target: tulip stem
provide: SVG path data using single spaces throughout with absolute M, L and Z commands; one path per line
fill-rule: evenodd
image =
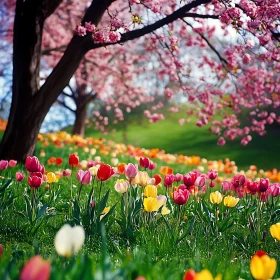
M 73 176 L 72 178 L 73 174 L 73 165 L 71 168 L 71 200 L 73 200 Z
M 78 200 L 79 202 L 80 198 L 82 188 L 82 184 L 81 183 L 78 195 Z
M 98 204 L 100 203 L 101 189 L 102 185 L 102 181 L 100 181 L 99 193 L 99 197 Z
M 216 234 L 217 238 L 218 236 L 218 232 L 219 234 L 218 227 L 218 206 L 216 203 L 215 212 L 215 220 Z

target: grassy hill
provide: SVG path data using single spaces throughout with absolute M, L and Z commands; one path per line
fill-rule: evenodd
M 165 120 L 153 124 L 145 120 L 141 124 L 134 118 L 128 122 L 126 134 L 126 141 L 124 141 L 124 133 L 122 127 L 119 125 L 116 132 L 109 134 L 105 136 L 101 133 L 91 128 L 86 130 L 86 136 L 101 137 L 112 140 L 116 142 L 126 142 L 133 145 L 146 148 L 159 148 L 171 153 L 190 155 L 196 155 L 215 160 L 229 158 L 235 161 L 240 168 L 247 168 L 251 165 L 256 165 L 260 168 L 267 169 L 277 168 L 280 169 L 280 161 L 279 157 L 280 145 L 280 128 L 271 128 L 263 138 L 253 134 L 253 141 L 245 147 L 240 144 L 240 140 L 229 142 L 223 147 L 217 145 L 217 136 L 210 133 L 206 127 L 200 128 L 196 127 L 193 120 L 189 123 L 180 126 L 177 120 L 179 115 L 169 115 Z

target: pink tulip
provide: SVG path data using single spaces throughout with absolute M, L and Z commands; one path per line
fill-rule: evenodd
M 27 157 L 25 165 L 26 169 L 30 172 L 39 172 L 41 170 L 41 166 L 39 161 L 37 157 L 35 156 L 33 157 Z
M 17 162 L 16 160 L 10 160 L 9 162 L 9 166 L 13 168 L 16 166 Z
M 8 168 L 8 161 L 4 160 L 0 160 L 0 170 L 4 170 Z
M 37 255 L 33 257 L 24 265 L 20 275 L 20 280 L 47 280 L 50 278 L 51 266 L 49 262 L 44 260 L 41 256 Z
M 124 173 L 127 179 L 131 179 L 135 178 L 136 174 L 137 176 L 138 170 L 138 165 L 135 164 L 135 165 L 131 163 L 130 163 L 126 165 L 125 165 L 124 169 Z
M 222 187 L 224 191 L 229 191 L 231 187 L 231 184 L 229 182 L 225 181 L 222 183 Z
M 193 172 L 190 172 L 186 174 L 183 177 L 183 181 L 186 187 L 190 187 L 193 186 L 197 178 L 197 173 Z
M 67 177 L 71 176 L 71 172 L 72 173 L 70 169 L 65 169 L 64 171 L 63 169 L 62 175 L 66 177 Z
M 0 258 L 2 256 L 3 252 L 3 247 L 1 243 L 0 245 Z
M 148 169 L 150 170 L 154 170 L 156 168 L 157 164 L 156 163 L 150 162 Z
M 173 198 L 175 203 L 179 205 L 183 205 L 188 201 L 189 195 L 189 191 L 187 190 L 178 189 L 178 191 L 175 191 L 173 194 Z
M 178 182 L 182 181 L 183 179 L 183 175 L 179 173 L 178 172 L 175 176 L 175 181 Z
M 25 177 L 24 174 L 23 174 L 20 172 L 16 172 L 16 180 L 19 182 L 21 182 L 24 178 Z
M 280 185 L 278 184 L 272 184 L 270 187 L 272 196 L 275 197 L 277 197 L 279 195 L 280 191 Z
M 31 188 L 38 188 L 42 185 L 43 181 L 43 178 L 35 175 L 28 177 L 28 183 Z
M 206 183 L 206 177 L 205 175 L 201 175 L 198 177 L 197 178 L 194 184 L 194 185 L 198 187 L 204 187 Z
M 220 137 L 217 142 L 218 145 L 220 146 L 224 146 L 226 144 L 226 140 L 222 137 Z
M 90 183 L 92 179 L 92 176 L 89 170 L 85 171 L 81 170 L 78 170 L 77 173 L 77 178 L 79 182 L 83 185 L 86 185 Z
M 232 183 L 235 188 L 239 187 L 244 185 L 246 181 L 246 177 L 243 175 L 238 174 L 234 176 L 232 180 Z
M 218 173 L 214 170 L 210 170 L 207 174 L 210 180 L 212 180 L 216 179 L 216 178 L 218 175 Z
M 164 181 L 164 186 L 167 187 L 172 187 L 173 182 L 174 182 L 173 178 L 174 177 L 168 174 L 166 176 L 165 174 Z

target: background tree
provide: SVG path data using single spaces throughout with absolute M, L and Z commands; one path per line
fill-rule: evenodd
M 238 4 L 228 1 L 195 0 L 190 3 L 164 1 L 160 3 L 153 1 L 137 2 L 93 0 L 90 5 L 82 1 L 29 1 L 17 1 L 14 13 L 13 6 L 15 1 L 5 1 L 8 18 L 14 14 L 13 51 L 13 97 L 8 125 L 1 143 L 0 154 L 1 158 L 13 158 L 21 160 L 33 152 L 38 131 L 48 110 L 67 85 L 87 52 L 91 50 L 103 52 L 103 47 L 112 48 L 112 52 L 123 44 L 124 51 L 129 50 L 128 41 L 140 38 L 137 43 L 153 54 L 169 68 L 155 69 L 164 79 L 168 76 L 179 87 L 164 89 L 167 96 L 174 94 L 174 88 L 179 93 L 185 93 L 190 101 L 197 101 L 203 105 L 199 111 L 201 120 L 197 125 L 203 125 L 211 121 L 218 128 L 225 128 L 225 133 L 230 129 L 236 135 L 249 133 L 251 129 L 240 132 L 235 114 L 225 116 L 224 121 L 220 124 L 212 120 L 216 111 L 228 106 L 237 111 L 246 106 L 253 100 L 259 105 L 264 103 L 277 106 L 278 102 L 267 88 L 263 88 L 248 98 L 244 99 L 243 85 L 237 83 L 243 74 L 250 80 L 247 64 L 262 60 L 262 64 L 258 66 L 258 71 L 266 69 L 267 59 L 274 74 L 278 78 L 279 66 L 279 50 L 276 45 L 279 38 L 279 1 L 260 1 L 240 0 Z M 54 66 L 44 83 L 40 85 L 40 76 L 43 32 L 46 20 L 57 10 L 61 12 L 62 18 L 69 11 L 77 14 L 81 22 L 69 43 L 63 46 L 65 51 L 61 57 L 54 61 Z M 229 44 L 228 48 L 219 52 L 217 47 L 210 42 L 215 33 L 231 36 L 232 26 L 247 43 L 235 41 L 235 45 Z M 190 56 L 187 47 L 194 45 L 203 47 L 202 55 L 197 60 Z M 194 71 L 190 74 L 187 68 L 194 63 L 205 70 L 203 71 Z M 219 83 L 210 83 L 205 77 L 205 72 L 213 74 Z M 63 40 L 63 31 L 53 23 L 52 28 Z M 219 30 L 215 28 L 208 18 L 221 22 Z M 279 93 L 279 86 L 271 80 L 268 84 L 273 84 L 273 92 Z M 190 82 L 194 77 L 201 82 L 194 85 Z M 128 22 L 123 26 L 116 26 L 116 22 Z M 228 90 L 229 101 L 225 97 L 226 89 Z M 208 54 L 210 48 L 215 57 Z M 169 60 L 165 59 L 164 55 L 168 54 Z M 250 40 L 255 40 L 252 47 Z

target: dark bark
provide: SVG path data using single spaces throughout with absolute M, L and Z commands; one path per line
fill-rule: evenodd
M 77 109 L 75 113 L 75 120 L 72 132 L 73 135 L 79 135 L 83 137 L 84 137 L 85 127 L 85 122 L 87 114 L 87 107 L 83 107 L 81 108 Z

